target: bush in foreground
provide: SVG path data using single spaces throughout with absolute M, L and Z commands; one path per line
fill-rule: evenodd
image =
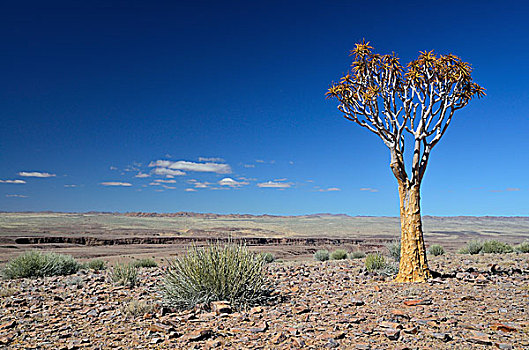
M 216 243 L 202 248 L 192 247 L 186 254 L 171 261 L 166 272 L 162 288 L 166 304 L 182 309 L 191 308 L 198 304 L 208 304 L 213 301 L 227 300 L 233 306 L 237 307 L 261 303 L 271 294 L 270 286 L 265 269 L 266 263 L 261 255 L 252 253 L 244 245 L 232 244 L 223 245 Z
M 515 250 L 520 253 L 529 253 L 529 241 L 525 241 L 515 246 Z
M 366 256 L 365 265 L 366 269 L 370 272 L 374 272 L 382 270 L 388 266 L 386 265 L 388 265 L 384 256 L 378 252 L 374 253 L 371 253 Z
M 33 277 L 38 277 L 64 275 L 69 275 L 77 272 L 81 266 L 72 256 L 53 253 L 43 253 L 35 251 L 29 251 L 9 261 L 4 268 L 2 272 L 3 277 L 10 279 Z
M 498 254 L 509 253 L 513 252 L 513 248 L 509 244 L 496 240 L 488 240 L 483 243 L 482 247 L 481 252 L 486 253 L 491 253 Z
M 317 250 L 314 255 L 314 259 L 318 261 L 325 261 L 329 260 L 329 251 L 327 250 Z
M 401 244 L 400 240 L 395 240 L 391 242 L 390 241 L 387 245 L 386 243 L 386 249 L 387 247 L 390 256 L 397 262 L 401 261 L 400 260 Z
M 113 283 L 124 286 L 128 286 L 132 288 L 136 286 L 138 281 L 138 267 L 132 263 L 124 264 L 118 263 L 112 268 L 111 275 L 111 279 Z
M 274 255 L 271 253 L 267 252 L 265 253 L 261 253 L 261 255 L 263 259 L 266 263 L 271 263 L 275 261 L 276 260 Z
M 142 259 L 136 260 L 132 263 L 135 267 L 142 268 L 150 268 L 157 267 L 158 265 L 153 259 L 149 258 L 144 258 Z
M 360 259 L 365 257 L 365 253 L 361 251 L 354 251 L 349 254 L 349 258 L 352 259 Z
M 431 255 L 436 256 L 444 255 L 445 251 L 443 247 L 441 245 L 437 244 L 434 244 L 430 246 L 428 251 Z
M 464 254 L 472 254 L 472 255 L 480 253 L 483 247 L 483 242 L 479 240 L 472 240 L 468 242 L 466 246 L 459 249 L 457 253 Z
M 97 271 L 104 270 L 105 270 L 107 266 L 105 261 L 100 259 L 93 259 L 86 263 L 86 267 L 89 269 Z
M 330 258 L 333 260 L 343 260 L 347 258 L 347 253 L 345 250 L 341 249 L 337 249 L 331 253 Z

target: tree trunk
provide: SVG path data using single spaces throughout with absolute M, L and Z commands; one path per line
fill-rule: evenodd
M 424 282 L 431 277 L 428 266 L 422 228 L 422 223 L 420 209 L 420 184 L 412 185 L 408 182 L 399 181 L 400 212 L 401 222 L 401 247 L 399 271 L 397 276 L 394 282 Z

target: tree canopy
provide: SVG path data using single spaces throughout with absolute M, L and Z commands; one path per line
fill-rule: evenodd
M 436 55 L 433 50 L 421 52 L 418 58 L 403 66 L 395 53 L 383 55 L 373 53 L 370 43 L 364 41 L 355 45 L 350 55 L 354 57 L 350 71 L 342 77 L 338 83 L 333 83 L 326 94 L 328 98 L 336 98 L 341 103 L 338 107 L 346 119 L 350 120 L 378 135 L 390 150 L 392 155 L 391 166 L 397 179 L 414 184 L 420 184 L 426 168 L 431 150 L 445 133 L 452 119 L 454 112 L 466 106 L 473 97 L 479 98 L 485 96 L 485 89 L 473 81 L 471 76 L 472 66 L 453 54 Z M 414 152 L 410 177 L 406 172 L 403 162 L 405 141 L 404 132 L 410 133 L 414 139 Z

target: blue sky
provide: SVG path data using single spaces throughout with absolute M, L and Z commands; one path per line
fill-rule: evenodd
M 487 98 L 473 101 L 455 115 L 449 130 L 433 151 L 421 190 L 423 215 L 529 215 L 529 170 L 528 139 L 529 23 L 526 19 L 529 7 L 523 2 L 497 1 L 433 2 L 295 1 L 155 2 L 23 2 L 17 8 L 0 5 L 1 72 L 0 101 L 0 210 L 111 211 L 133 211 L 298 214 L 326 212 L 356 215 L 398 215 L 397 183 L 390 171 L 388 150 L 376 136 L 340 117 L 335 101 L 324 100 L 327 87 L 349 68 L 348 50 L 365 37 L 381 53 L 396 52 L 405 64 L 424 50 L 455 54 L 474 66 L 473 78 L 487 89 Z

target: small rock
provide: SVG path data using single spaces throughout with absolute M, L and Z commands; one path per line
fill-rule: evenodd
M 495 343 L 494 345 L 498 348 L 504 350 L 512 350 L 513 348 L 514 347 L 510 344 L 504 343 Z
M 156 337 L 158 338 L 152 338 L 150 342 L 152 344 L 158 344 L 164 341 L 164 339 L 160 338 Z
M 231 307 L 228 301 L 213 301 L 215 302 L 211 302 L 210 304 L 212 311 L 219 315 L 222 313 L 231 313 L 232 311 Z
M 351 302 L 354 306 L 361 306 L 365 304 L 366 303 L 362 300 L 357 299 L 353 298 L 352 297 Z
M 518 329 L 515 327 L 505 324 L 500 323 L 497 323 L 493 324 L 489 327 L 494 331 L 499 331 L 497 330 L 504 332 L 518 332 Z
M 213 333 L 211 329 L 210 329 L 204 328 L 206 329 L 200 329 L 192 332 L 188 334 L 186 338 L 190 341 L 199 341 L 207 339 L 211 337 Z
M 387 338 L 391 340 L 398 340 L 400 336 L 400 330 L 396 329 L 393 329 L 389 328 L 391 329 L 386 329 L 384 333 Z
M 401 324 L 393 322 L 392 322 L 383 321 L 379 323 L 379 326 L 383 328 L 401 329 L 404 327 Z
M 325 345 L 326 348 L 335 348 L 339 346 L 339 344 L 334 338 L 330 338 L 326 344 Z
M 403 329 L 404 333 L 411 334 L 417 334 L 419 330 L 418 329 L 416 326 L 410 326 L 412 327 L 408 327 Z
M 282 332 L 279 333 L 272 337 L 271 341 L 275 344 L 278 344 L 286 340 L 287 339 L 286 335 Z
M 492 345 L 492 343 L 490 339 L 485 333 L 479 332 L 474 332 L 472 336 L 468 337 L 466 340 L 469 342 L 482 345 Z
M 444 342 L 447 342 L 453 339 L 450 334 L 446 333 L 442 333 L 434 332 L 433 334 L 432 332 L 432 337 L 436 339 L 440 340 Z
M 249 329 L 250 332 L 255 333 L 265 332 L 268 328 L 268 325 L 266 321 L 262 324 L 257 326 Z
M 16 322 L 15 320 L 8 322 L 1 325 L 0 324 L 0 329 L 10 329 L 15 327 L 17 323 Z
M 404 305 L 409 306 L 427 305 L 431 305 L 432 303 L 432 299 L 420 299 L 418 300 L 409 300 L 404 302 Z

